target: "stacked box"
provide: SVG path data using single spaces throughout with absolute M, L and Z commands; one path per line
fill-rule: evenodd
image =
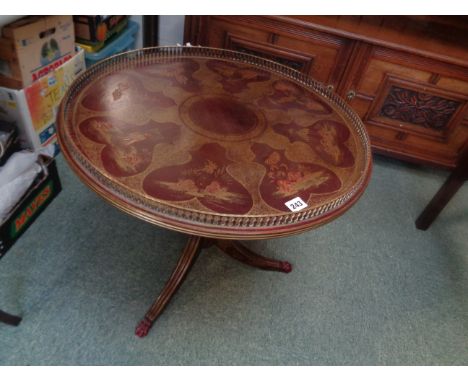
M 72 16 L 28 16 L 3 27 L 0 42 L 0 86 L 18 89 L 26 87 L 60 66 L 73 57 L 75 40 Z
M 55 145 L 55 152 L 58 153 L 58 149 L 55 123 L 57 110 L 61 100 L 72 81 L 85 69 L 84 50 L 78 49 L 75 55 L 68 61 L 55 70 L 49 73 L 44 77 L 36 81 L 26 88 L 19 90 L 0 87 L 0 119 L 5 121 L 14 123 L 18 126 L 20 139 L 23 141 L 23 147 L 27 147 L 36 150 L 51 144 Z
M 103 48 L 96 52 L 91 52 L 85 51 L 85 60 L 87 69 L 96 63 L 113 55 L 121 53 L 135 48 L 136 41 L 139 28 L 139 25 L 135 22 L 129 21 L 127 27 L 118 35 L 106 42 Z

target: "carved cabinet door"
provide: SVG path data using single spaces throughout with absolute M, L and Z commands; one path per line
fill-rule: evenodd
M 465 68 L 394 50 L 361 43 L 356 54 L 357 59 L 348 73 L 342 95 L 347 98 L 350 104 L 358 113 L 367 127 L 374 149 L 379 152 L 390 154 L 406 159 L 449 167 L 455 167 L 460 152 L 468 137 L 468 74 Z

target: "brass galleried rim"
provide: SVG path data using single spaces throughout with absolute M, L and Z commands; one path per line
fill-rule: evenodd
M 239 52 L 213 48 L 185 46 L 181 47 L 162 47 L 141 49 L 116 55 L 98 63 L 79 76 L 72 84 L 62 100 L 57 117 L 58 127 L 58 137 L 63 153 L 73 169 L 87 185 L 112 204 L 130 214 L 154 224 L 186 233 L 210 237 L 248 239 L 276 237 L 298 233 L 322 224 L 340 215 L 353 205 L 360 197 L 369 181 L 372 165 L 370 142 L 365 127 L 359 117 L 340 97 L 333 93 L 323 84 L 293 69 L 270 60 Z M 357 182 L 344 194 L 326 203 L 294 213 L 279 213 L 275 216 L 250 215 L 246 216 L 195 211 L 153 200 L 129 191 L 95 168 L 91 162 L 82 154 L 68 134 L 65 127 L 72 124 L 72 108 L 80 90 L 98 78 L 119 70 L 128 69 L 153 63 L 175 62 L 187 58 L 209 58 L 227 60 L 252 65 L 298 83 L 327 100 L 356 131 L 364 152 L 364 167 Z

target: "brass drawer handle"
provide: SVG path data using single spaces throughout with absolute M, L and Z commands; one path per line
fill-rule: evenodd
M 350 92 L 349 90 L 346 96 L 347 100 L 350 101 L 355 97 L 356 93 L 354 90 L 350 90 Z

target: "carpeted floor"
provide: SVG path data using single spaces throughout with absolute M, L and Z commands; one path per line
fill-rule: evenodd
M 146 339 L 134 337 L 134 328 L 166 281 L 184 245 L 184 235 L 155 227 L 124 214 L 106 203 L 79 182 L 59 155 L 58 162 L 63 191 L 0 262 L 0 308 L 25 316 L 18 328 L 0 324 L 0 365 L 349 365 L 423 365 L 468 364 L 468 185 L 462 188 L 427 232 L 417 231 L 414 220 L 446 178 L 448 173 L 377 157 L 371 182 L 364 196 L 347 214 L 327 225 L 299 236 L 246 243 L 258 252 L 293 262 L 294 270 L 289 275 L 253 269 L 234 261 L 214 248 L 203 251 L 185 282 Z

